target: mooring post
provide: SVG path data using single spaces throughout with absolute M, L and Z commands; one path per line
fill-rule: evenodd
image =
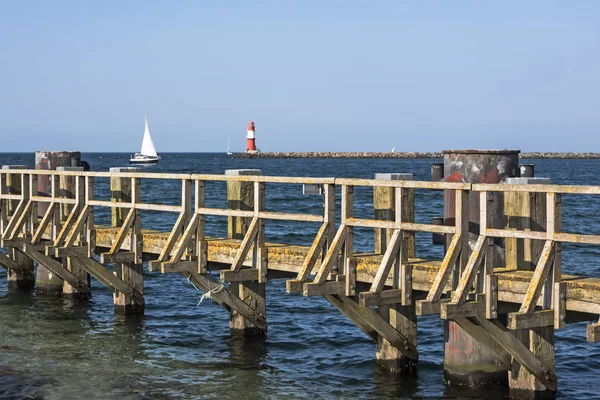
M 396 202 L 396 189 L 389 187 L 373 187 L 374 219 L 380 220 L 394 221 L 396 216 L 396 204 L 401 204 L 401 219 L 405 222 L 414 222 L 414 189 L 401 189 L 402 197 L 400 202 Z M 416 346 L 417 342 L 417 320 L 414 301 L 411 305 L 403 306 L 399 304 L 378 306 L 377 312 L 393 327 Z M 393 372 L 406 373 L 415 372 L 417 368 L 416 362 L 405 355 L 379 334 L 377 340 L 376 356 L 377 364 L 384 369 Z M 393 233 L 392 229 L 375 228 L 375 251 L 380 254 L 384 253 Z M 406 173 L 376 173 L 375 180 L 413 180 L 413 174 Z M 406 250 L 408 257 L 415 257 L 415 249 L 414 234 L 403 233 L 406 238 L 405 243 L 409 244 Z M 397 262 L 403 258 L 399 257 Z
M 7 251 L 8 255 L 20 266 L 21 270 L 17 271 L 11 269 L 7 269 L 8 290 L 27 290 L 34 287 L 34 265 L 33 261 L 16 248 L 8 248 Z M 21 175 L 17 174 L 8 174 L 6 178 L 6 184 L 9 194 L 20 194 L 22 189 L 21 184 Z M 12 170 L 27 169 L 27 165 L 5 165 L 1 168 L 4 170 Z M 9 204 L 9 210 L 13 212 L 16 205 L 11 201 Z
M 39 151 L 35 153 L 36 169 L 47 170 L 57 170 L 58 167 L 76 167 L 81 165 L 81 152 L 59 151 Z M 63 280 L 46 268 L 38 264 L 36 267 L 36 279 L 35 277 L 36 292 L 40 293 L 61 296 L 63 292 L 64 285 Z M 38 192 L 40 196 L 51 196 L 51 189 L 52 185 L 51 181 L 52 177 L 49 175 L 38 177 Z M 41 203 L 38 208 L 38 216 L 43 216 L 48 208 L 48 203 Z M 62 221 L 66 220 L 66 216 Z
M 59 191 L 60 197 L 83 201 L 85 194 L 84 177 L 60 175 L 59 180 Z M 62 257 L 63 266 L 75 276 L 90 286 L 90 275 L 85 270 L 81 268 L 73 258 L 69 257 Z M 88 297 L 78 291 L 71 285 L 65 281 L 63 283 L 63 296 L 69 298 Z M 62 204 L 60 210 L 61 220 L 64 222 L 76 205 L 71 204 Z M 57 171 L 83 171 L 84 167 L 56 167 Z
M 445 323 L 444 369 L 446 383 L 451 386 L 462 385 L 477 385 L 491 383 L 508 384 L 508 368 L 498 361 L 495 356 L 455 322 L 448 319 Z M 444 152 L 444 182 L 481 183 L 501 183 L 505 178 L 517 176 L 518 156 L 520 151 L 510 150 L 453 150 Z M 479 236 L 480 195 L 477 191 L 469 194 L 469 225 L 468 246 L 463 246 L 459 265 L 464 268 L 470 251 Z M 504 225 L 503 216 L 503 200 L 501 192 L 490 195 L 491 202 L 487 204 L 488 214 L 488 227 L 502 229 Z M 445 225 L 455 225 L 455 190 L 446 190 L 444 194 L 444 209 Z M 493 241 L 493 248 L 487 253 L 493 258 L 492 265 L 499 265 L 504 252 L 498 241 Z
M 115 202 L 124 202 L 129 203 L 136 202 L 140 202 L 141 188 L 139 178 L 119 177 L 111 177 L 110 182 L 111 196 L 111 200 Z M 114 269 L 116 275 L 128 285 L 141 294 L 144 294 L 143 262 L 132 262 L 130 263 L 114 263 Z M 121 292 L 115 292 L 113 299 L 115 313 L 129 315 L 140 314 L 144 314 L 144 305 L 135 303 L 132 298 Z M 125 219 L 130 210 L 129 208 L 112 208 L 112 217 L 111 219 L 113 227 L 121 227 L 125 221 Z M 135 246 L 140 244 L 141 238 L 136 238 L 141 228 L 140 214 L 138 209 L 132 228 L 132 232 L 130 238 L 131 251 L 135 252 Z M 110 172 L 120 173 L 125 172 L 131 173 L 141 171 L 136 167 L 111 167 Z
M 266 283 L 244 281 L 246 282 L 231 282 L 229 285 L 229 290 L 240 298 L 254 310 L 261 315 L 266 318 Z M 250 211 L 254 209 L 255 189 L 255 182 L 227 181 L 227 200 L 229 209 Z M 257 328 L 241 315 L 234 311 L 231 311 L 230 318 L 230 329 L 232 334 L 243 336 L 258 336 L 265 335 L 263 331 Z M 233 217 L 228 217 L 228 237 L 234 239 L 243 239 L 252 218 Z M 254 176 L 263 174 L 260 169 L 241 169 L 239 170 L 226 170 L 224 175 L 233 176 Z M 260 255 L 256 248 L 253 253 L 255 258 Z
M 506 229 L 530 230 L 538 232 L 546 230 L 547 222 L 547 216 L 546 193 L 509 192 L 505 194 L 505 203 Z M 539 359 L 554 370 L 555 362 L 554 337 L 554 326 L 520 329 L 514 331 L 515 336 Z M 536 399 L 555 398 L 555 392 L 549 390 L 533 375 L 526 370 L 520 363 L 513 361 L 509 376 L 510 397 L 515 398 Z M 506 239 L 506 265 L 508 269 L 533 271 L 542 252 L 544 241 L 540 240 L 514 239 L 510 240 Z M 517 178 L 508 178 L 505 183 L 514 185 L 527 184 L 551 184 L 551 180 L 547 178 L 521 177 Z M 558 252 L 555 257 L 561 257 Z

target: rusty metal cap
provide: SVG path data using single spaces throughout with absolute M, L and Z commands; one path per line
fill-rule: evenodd
M 490 150 L 482 149 L 478 150 L 474 149 L 469 149 L 467 150 L 443 150 L 442 153 L 445 154 L 516 154 L 514 153 L 518 154 L 522 151 L 518 150 Z

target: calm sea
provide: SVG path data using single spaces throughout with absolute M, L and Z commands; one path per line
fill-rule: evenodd
M 38 398 L 51 399 L 176 399 L 209 398 L 223 399 L 338 398 L 398 399 L 443 398 L 504 398 L 507 393 L 499 389 L 481 391 L 445 387 L 443 380 L 443 332 L 441 319 L 435 316 L 419 318 L 418 335 L 420 358 L 418 376 L 409 378 L 387 374 L 375 367 L 375 344 L 322 299 L 285 294 L 285 280 L 269 281 L 267 295 L 269 334 L 267 340 L 240 340 L 229 337 L 228 312 L 209 300 L 197 305 L 201 295 L 182 276 L 147 273 L 145 277 L 146 311 L 143 317 L 127 319 L 113 315 L 112 293 L 92 279 L 93 295 L 87 303 L 37 295 L 7 293 L 5 284 L 0 286 L 0 399 Z M 143 169 L 150 172 L 185 172 L 222 174 L 225 169 L 258 168 L 266 175 L 360 177 L 369 178 L 379 172 L 411 172 L 418 180 L 429 180 L 431 160 L 312 159 L 308 160 L 235 160 L 221 154 L 186 154 L 164 154 L 160 165 Z M 557 333 L 556 350 L 559 398 L 598 398 L 596 383 L 600 372 L 600 346 L 585 342 L 585 323 L 571 325 Z M 600 185 L 600 160 L 534 160 L 537 176 L 550 177 L 554 183 Z M 563 226 L 566 231 L 600 234 L 600 199 L 589 196 L 565 196 Z M 284 186 L 267 184 L 267 209 L 274 211 L 321 213 L 322 199 L 316 196 L 303 196 L 299 185 Z M 600 277 L 600 253 L 598 247 L 570 245 L 563 249 L 563 268 L 566 273 Z M 317 229 L 315 225 L 268 222 L 267 241 L 309 245 Z M 144 200 L 174 205 L 180 198 L 178 183 L 168 184 L 143 180 Z M 417 220 L 425 222 L 442 213 L 442 193 L 417 192 Z M 127 165 L 128 154 L 96 154 L 83 154 L 94 170 L 105 171 L 110 167 Z M 169 230 L 176 216 L 163 213 L 144 213 L 143 227 Z M 372 193 L 365 189 L 356 191 L 355 213 L 360 216 L 372 216 Z M 224 183 L 207 186 L 208 206 L 226 207 Z M 33 154 L 0 154 L 0 164 L 34 164 Z M 418 256 L 440 256 L 441 249 L 429 246 L 431 237 L 421 234 L 418 245 Z M 366 251 L 373 248 L 372 232 L 359 230 L 355 235 L 356 248 Z M 215 218 L 208 221 L 208 234 L 224 235 L 227 220 Z M 108 198 L 108 181 L 97 180 L 97 197 Z M 108 213 L 97 214 L 97 223 L 106 223 Z M 4 282 L 5 273 L 1 270 L 0 281 Z

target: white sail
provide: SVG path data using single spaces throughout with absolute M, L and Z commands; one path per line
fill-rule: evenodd
M 145 115 L 145 128 L 143 140 L 140 153 L 142 155 L 156 157 L 157 153 L 153 142 L 150 133 L 147 120 Z

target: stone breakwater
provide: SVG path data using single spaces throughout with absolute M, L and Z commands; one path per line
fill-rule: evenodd
M 378 158 L 386 158 L 390 159 L 394 158 L 407 159 L 434 159 L 443 157 L 442 152 L 347 152 L 268 152 L 255 154 L 240 153 L 233 156 L 233 158 L 263 158 L 267 159 L 282 158 Z M 520 152 L 520 158 L 525 159 L 600 159 L 600 153 L 585 153 L 563 152 Z

